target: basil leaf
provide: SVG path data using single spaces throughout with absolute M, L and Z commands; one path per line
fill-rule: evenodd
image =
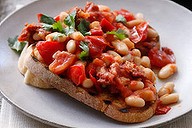
M 126 23 L 127 22 L 124 16 L 120 14 L 116 16 L 116 21 L 119 22 Z
M 75 28 L 75 23 L 76 11 L 73 11 L 72 13 L 67 16 L 64 20 L 64 23 L 68 26 L 73 26 L 71 27 Z
M 65 35 L 67 35 L 67 36 L 75 32 L 74 28 L 72 27 L 67 27 L 63 29 L 65 30 L 64 31 Z
M 44 30 L 49 31 L 51 30 L 53 26 L 45 23 L 42 23 L 42 26 Z
M 51 25 L 55 23 L 57 21 L 53 20 L 55 19 L 51 17 L 46 15 L 42 14 L 40 20 L 41 23 L 45 23 Z
M 105 33 L 108 34 L 112 34 L 116 36 L 118 37 L 116 38 L 120 38 L 118 39 L 122 40 L 124 39 L 129 36 L 125 33 L 125 31 L 121 29 L 116 30 L 118 31 L 112 31 Z
M 20 54 L 25 46 L 27 42 L 19 42 L 18 40 L 18 36 L 13 37 L 15 38 L 8 38 L 8 43 L 9 47 L 15 51 L 16 51 L 16 53 Z
M 64 31 L 62 25 L 60 21 L 56 22 L 52 25 L 53 30 L 55 30 L 59 32 L 64 33 Z
M 53 40 L 57 40 L 59 37 L 63 37 L 65 35 L 61 33 L 58 33 L 53 36 Z
M 81 40 L 80 45 L 79 47 L 84 51 L 81 52 L 79 56 L 80 60 L 86 60 L 89 56 L 89 50 L 88 43 L 84 42 L 82 42 Z
M 90 22 L 85 20 L 86 19 L 82 19 L 81 18 L 80 23 L 78 26 L 78 31 L 80 31 L 84 36 L 88 34 L 86 33 L 89 32 L 89 28 Z

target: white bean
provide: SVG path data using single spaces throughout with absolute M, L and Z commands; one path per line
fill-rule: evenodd
M 128 21 L 126 25 L 128 28 L 131 28 L 145 21 L 142 19 L 136 19 L 134 20 Z
M 63 34 L 58 32 L 54 32 L 54 33 L 49 34 L 45 37 L 46 41 L 54 41 L 63 42 L 68 38 Z
M 175 86 L 173 82 L 166 82 L 168 83 L 164 83 L 166 84 L 162 86 L 158 92 L 158 96 L 160 97 L 166 94 L 169 94 L 173 92 L 174 89 L 174 85 Z
M 66 48 L 69 53 L 75 53 L 76 49 L 76 44 L 74 40 L 72 40 L 68 41 L 68 43 L 66 44 Z
M 147 37 L 152 38 L 154 38 L 158 36 L 158 34 L 154 29 L 150 28 L 148 28 L 147 31 Z
M 37 32 L 33 34 L 33 39 L 37 41 L 40 40 L 41 40 L 41 38 L 38 34 Z
M 75 32 L 71 34 L 70 37 L 75 40 L 78 41 L 80 41 L 84 39 L 84 36 L 79 32 Z
M 179 95 L 177 93 L 174 93 L 170 94 L 166 94 L 160 97 L 160 100 L 162 104 L 166 105 L 178 102 L 179 98 Z
M 61 12 L 59 15 L 61 23 L 62 22 L 64 21 L 64 20 L 68 15 L 69 14 L 65 12 Z
M 133 60 L 136 65 L 140 65 L 141 63 L 141 58 L 137 56 L 136 57 L 135 56 Z
M 82 86 L 85 88 L 91 88 L 93 85 L 93 83 L 91 79 L 87 78 L 83 81 Z
M 37 49 L 36 47 L 33 51 L 33 53 L 35 56 L 39 61 L 43 61 L 43 59 L 38 50 Z
M 128 61 L 133 61 L 134 57 L 130 54 L 128 54 L 122 57 L 123 62 Z
M 134 43 L 132 41 L 131 42 L 129 38 L 126 38 L 121 41 L 124 42 L 127 46 L 130 50 L 131 49 L 135 48 Z
M 141 59 L 141 65 L 147 68 L 150 68 L 151 67 L 150 60 L 148 56 L 143 56 Z
M 134 91 L 137 90 L 143 89 L 144 87 L 144 83 L 142 81 L 138 81 L 132 80 L 130 84 L 129 83 L 129 88 Z
M 137 13 L 135 16 L 136 19 L 144 19 L 144 17 L 142 13 Z
M 110 10 L 111 9 L 107 6 L 103 5 L 98 5 L 99 9 L 99 11 L 109 12 Z
M 141 53 L 139 49 L 133 49 L 132 52 L 133 56 L 136 56 L 141 57 Z
M 118 40 L 114 41 L 113 40 L 112 44 L 118 53 L 122 55 L 127 55 L 129 52 L 127 45 L 125 43 Z
M 137 96 L 132 95 L 125 98 L 125 100 L 126 104 L 133 107 L 144 107 L 145 105 L 145 101 L 141 98 Z
M 96 29 L 101 28 L 99 21 L 92 21 L 94 22 L 90 23 L 89 27 L 91 28 L 89 29 Z
M 174 74 L 177 70 L 177 68 L 176 64 L 167 64 L 166 66 L 162 67 L 158 74 L 158 77 L 162 79 L 165 79 L 169 77 Z
M 154 72 L 149 68 L 145 68 L 143 69 L 144 73 L 144 76 L 154 83 L 156 81 L 156 77 Z

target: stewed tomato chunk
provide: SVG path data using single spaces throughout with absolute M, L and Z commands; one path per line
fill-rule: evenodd
M 59 51 L 63 51 L 64 49 L 64 44 L 56 41 L 39 41 L 36 45 L 36 47 L 38 51 L 43 59 L 45 63 L 46 64 L 48 65 L 53 62 L 54 58 L 53 60 L 53 57 L 52 57 L 55 52 Z
M 110 23 L 107 19 L 103 18 L 100 23 L 101 26 L 103 31 L 105 32 L 114 30 L 116 28 L 111 24 L 113 23 Z
M 95 58 L 101 55 L 102 52 L 103 54 L 103 51 L 106 47 L 108 44 L 104 38 L 103 36 L 87 36 L 86 35 L 85 40 L 90 43 L 88 44 L 89 48 L 89 53 L 91 57 L 91 58 Z
M 148 23 L 147 22 L 143 22 L 138 25 L 133 27 L 131 31 L 131 34 L 130 38 L 132 42 L 137 43 L 143 41 L 147 38 L 147 33 Z
M 52 56 L 54 57 L 54 61 L 49 65 L 49 70 L 56 74 L 60 74 L 62 73 L 73 64 L 76 58 L 76 56 L 68 52 L 64 51 L 60 52 L 62 51 L 58 51 Z
M 166 47 L 163 47 L 162 50 L 159 49 L 155 47 L 153 48 L 149 51 L 148 56 L 150 59 L 152 65 L 156 67 L 160 67 L 159 68 L 163 67 L 168 64 L 171 63 L 175 63 L 176 61 L 174 54 L 172 50 Z
M 73 82 L 74 84 L 78 86 L 78 85 L 82 84 L 86 77 L 85 68 L 85 67 L 84 63 L 79 61 L 80 62 L 78 62 L 70 67 L 68 71 L 68 75 L 69 77 Z

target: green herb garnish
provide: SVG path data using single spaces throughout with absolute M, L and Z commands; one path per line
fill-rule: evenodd
M 79 56 L 80 60 L 86 60 L 89 56 L 89 50 L 88 43 L 82 41 L 81 40 L 80 45 L 79 47 L 83 50 L 80 54 Z
M 56 31 L 63 33 L 64 33 L 64 30 L 60 21 L 56 22 L 52 25 L 53 30 Z
M 127 36 L 128 38 L 128 36 L 124 30 L 120 29 L 116 30 L 118 31 L 112 31 L 105 33 L 108 34 L 112 34 L 116 36 L 118 37 L 116 38 L 119 38 L 121 40 L 125 39 Z
M 41 23 L 43 23 L 51 25 L 55 23 L 57 21 L 53 20 L 55 19 L 51 17 L 46 15 L 42 14 L 40 20 Z
M 124 16 L 120 14 L 116 16 L 116 21 L 119 22 L 126 23 L 127 22 Z
M 75 23 L 76 11 L 73 12 L 67 16 L 64 20 L 64 23 L 68 26 L 65 28 L 64 29 L 65 36 L 66 34 L 67 36 L 73 33 L 74 31 L 75 33 Z
M 90 33 L 87 32 L 89 32 L 89 28 L 90 22 L 85 20 L 86 19 L 81 19 L 79 24 L 78 27 L 78 31 L 80 31 L 84 36 Z
M 15 38 L 8 38 L 8 43 L 9 47 L 15 51 L 16 53 L 20 54 L 25 46 L 27 42 L 19 42 L 18 40 L 18 36 L 13 37 Z

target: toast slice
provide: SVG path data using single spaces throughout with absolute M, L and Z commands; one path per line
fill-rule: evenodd
M 85 90 L 84 88 L 80 87 L 74 85 L 70 80 L 62 78 L 48 70 L 46 66 L 37 59 L 33 54 L 31 50 L 33 50 L 32 46 L 29 46 L 28 48 L 24 50 L 22 54 L 25 54 L 27 55 L 24 59 L 24 66 L 21 66 L 21 64 L 19 64 L 19 68 L 21 72 L 25 70 L 25 77 L 30 76 L 27 72 L 29 72 L 33 75 L 32 80 L 29 80 L 28 83 L 41 88 L 48 88 L 53 87 L 67 94 L 77 100 L 97 110 L 102 112 L 109 117 L 118 121 L 129 123 L 143 122 L 150 118 L 154 115 L 157 105 L 156 101 L 148 103 L 143 107 L 142 108 L 132 107 L 128 107 L 122 99 L 115 98 L 109 94 L 108 93 L 104 93 L 97 95 L 92 94 Z M 22 55 L 20 59 L 22 59 Z M 35 78 L 34 76 L 33 74 L 35 74 Z M 28 79 L 30 78 L 26 78 L 24 79 Z
M 23 73 L 24 77 L 24 81 L 26 84 L 34 86 L 40 88 L 49 89 L 53 88 L 49 83 L 45 82 L 34 74 L 26 67 L 26 59 L 30 57 L 33 50 L 33 46 L 32 45 L 28 47 L 28 43 L 24 48 L 19 58 L 18 63 L 18 68 L 22 75 Z

